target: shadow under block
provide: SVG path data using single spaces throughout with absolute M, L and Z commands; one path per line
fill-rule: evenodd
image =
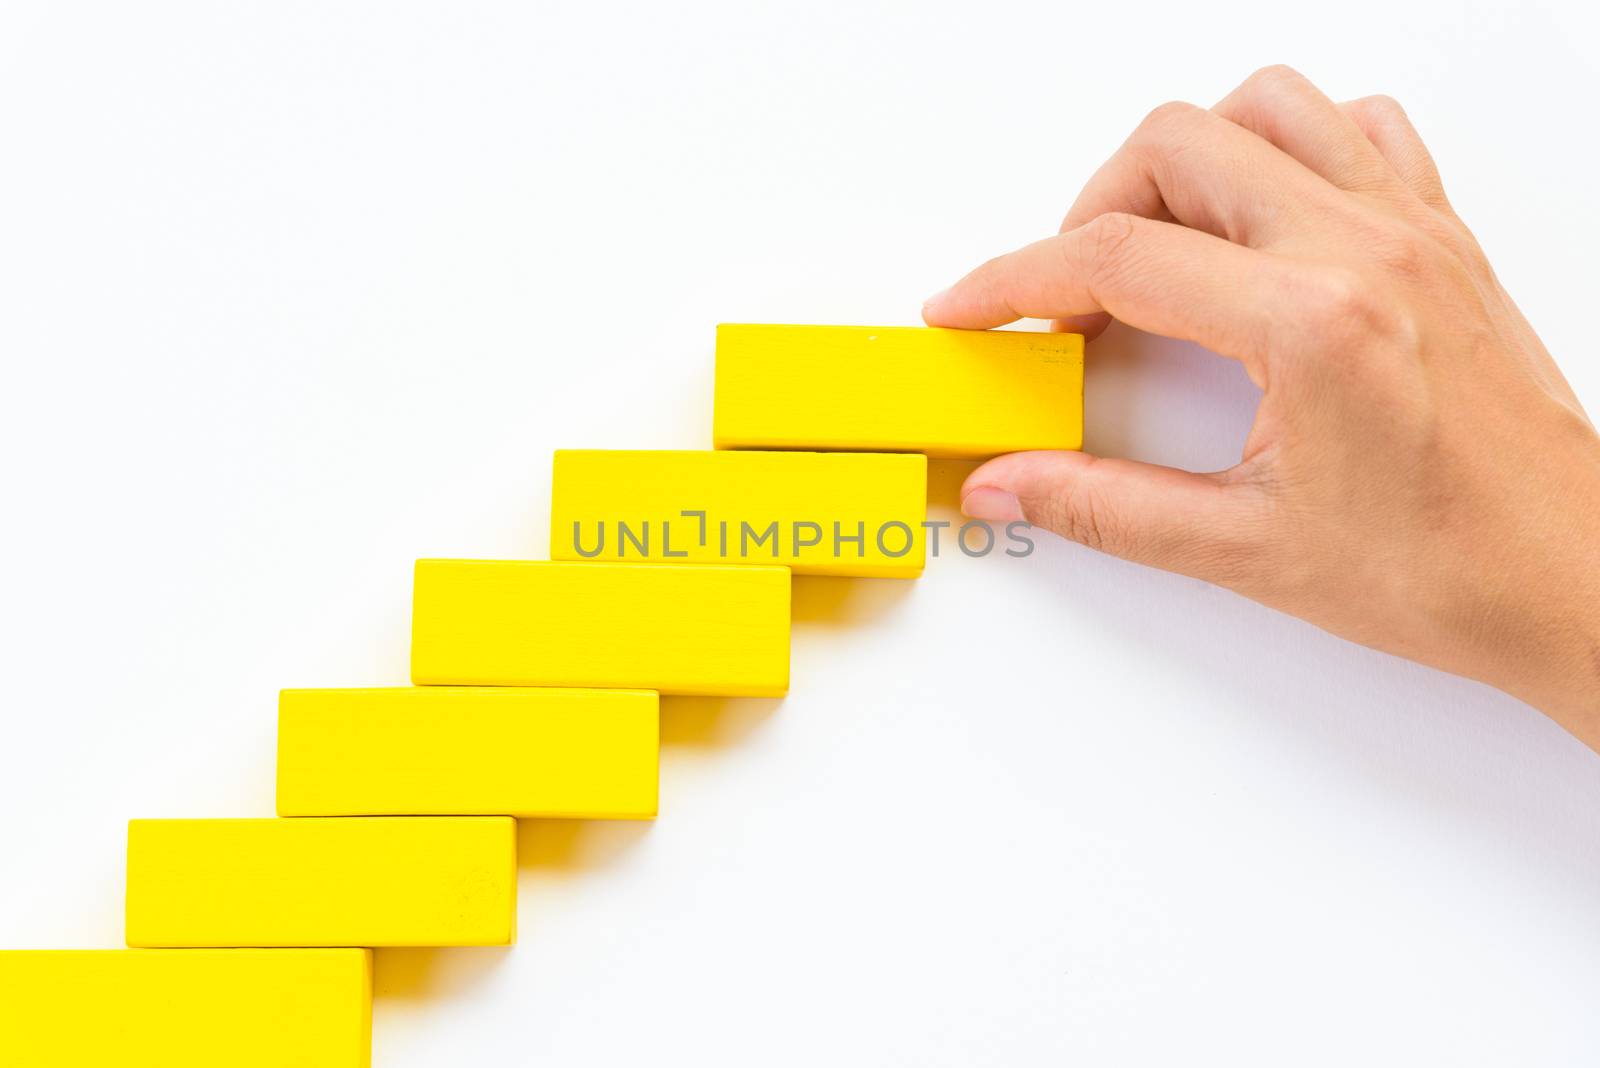
M 557 686 L 652 689 L 662 693 L 719 696 L 779 696 L 787 691 L 789 673 L 790 571 L 781 567 L 658 564 L 421 560 L 416 564 L 411 672 L 418 685 Z
M 126 941 L 134 947 L 425 946 L 506 945 L 514 940 L 517 871 L 515 821 L 504 817 L 384 817 L 380 818 L 131 820 L 127 861 Z
M 221 950 L 128 950 L 0 951 L 0 1064 L 22 1068 L 81 1066 L 99 1068 L 367 1068 L 370 1064 L 371 1008 L 371 954 L 363 949 L 229 949 Z
M 655 692 L 634 690 L 420 687 L 413 688 L 284 690 L 279 697 L 277 809 L 280 816 L 501 814 L 520 817 L 651 818 L 656 814 L 658 798 L 659 699 Z
M 625 560 L 631 558 L 671 562 L 785 565 L 798 574 L 915 578 L 923 571 L 927 488 L 927 458 L 917 454 L 785 452 L 561 450 L 554 455 L 550 554 L 557 560 Z
M 715 385 L 714 442 L 718 449 L 811 449 L 918 452 L 941 458 L 976 458 L 1023 450 L 1081 449 L 1083 429 L 1083 338 L 1077 334 L 1006 331 L 966 331 L 929 328 L 721 324 L 717 329 Z

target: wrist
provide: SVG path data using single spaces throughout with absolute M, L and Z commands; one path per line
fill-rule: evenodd
M 1600 624 L 1591 617 L 1566 628 L 1565 641 L 1561 643 L 1564 652 L 1555 657 L 1550 670 L 1505 687 L 1511 693 L 1543 712 L 1562 727 L 1596 751 L 1600 753 Z
M 1595 562 L 1600 556 L 1600 466 L 1597 462 L 1588 478 L 1567 499 L 1571 524 L 1566 530 L 1551 532 L 1528 547 L 1527 558 L 1539 573 L 1526 589 L 1544 591 L 1532 601 L 1543 605 L 1523 646 L 1536 654 L 1525 656 L 1502 688 L 1543 712 L 1596 751 L 1600 753 L 1600 568 Z

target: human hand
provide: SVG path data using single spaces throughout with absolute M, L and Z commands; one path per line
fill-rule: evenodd
M 928 325 L 980 330 L 1032 316 L 1094 337 L 1113 317 L 1139 329 L 1192 341 L 1240 361 L 1264 394 L 1239 465 L 1205 474 L 1070 452 L 1017 453 L 989 461 L 966 479 L 962 507 L 974 519 L 1025 520 L 1114 555 L 1211 581 L 1363 644 L 1487 682 L 1528 701 L 1600 751 L 1600 438 L 1542 343 L 1498 282 L 1479 246 L 1447 201 L 1430 154 L 1396 102 L 1379 96 L 1336 105 L 1294 70 L 1261 70 L 1210 111 L 1179 103 L 1158 107 L 1086 185 L 1056 235 L 986 263 L 924 305 Z

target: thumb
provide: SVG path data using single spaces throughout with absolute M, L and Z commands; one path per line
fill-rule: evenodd
M 972 473 L 962 487 L 962 510 L 968 517 L 995 522 L 1027 521 L 1076 542 L 1118 557 L 1234 587 L 1262 542 L 1264 510 L 1253 487 L 1222 474 L 1199 474 L 1127 460 L 1099 458 L 1079 452 L 1043 451 L 1011 454 L 991 460 Z

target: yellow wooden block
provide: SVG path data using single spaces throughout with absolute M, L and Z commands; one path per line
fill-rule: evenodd
M 499 814 L 528 817 L 649 818 L 656 814 L 658 787 L 658 698 L 655 692 L 632 690 L 423 687 L 415 688 L 284 690 L 279 703 L 277 805 L 279 816 L 447 814 Z
M 421 560 L 416 564 L 411 671 L 418 685 L 505 685 L 643 688 L 673 694 L 773 696 L 787 692 L 789 669 L 790 575 L 788 568 L 659 564 Z
M 1083 427 L 1083 338 L 1076 334 L 919 328 L 724 324 L 717 328 L 714 443 L 722 449 L 816 449 L 919 452 L 938 457 L 982 457 L 1021 450 L 1081 448 Z
M 363 949 L 230 949 L 216 950 L 0 951 L 0 1065 L 33 1068 L 365 1068 L 370 1065 L 371 954 Z
M 386 817 L 382 818 L 143 820 L 130 821 L 127 866 L 126 935 L 130 947 L 305 946 L 439 946 L 508 944 L 514 940 L 516 895 L 515 820 L 499 817 Z
M 923 570 L 928 464 L 922 455 L 868 453 L 563 450 L 554 455 L 551 554 L 554 559 L 646 560 L 786 565 L 797 573 L 852 576 L 916 577 Z

